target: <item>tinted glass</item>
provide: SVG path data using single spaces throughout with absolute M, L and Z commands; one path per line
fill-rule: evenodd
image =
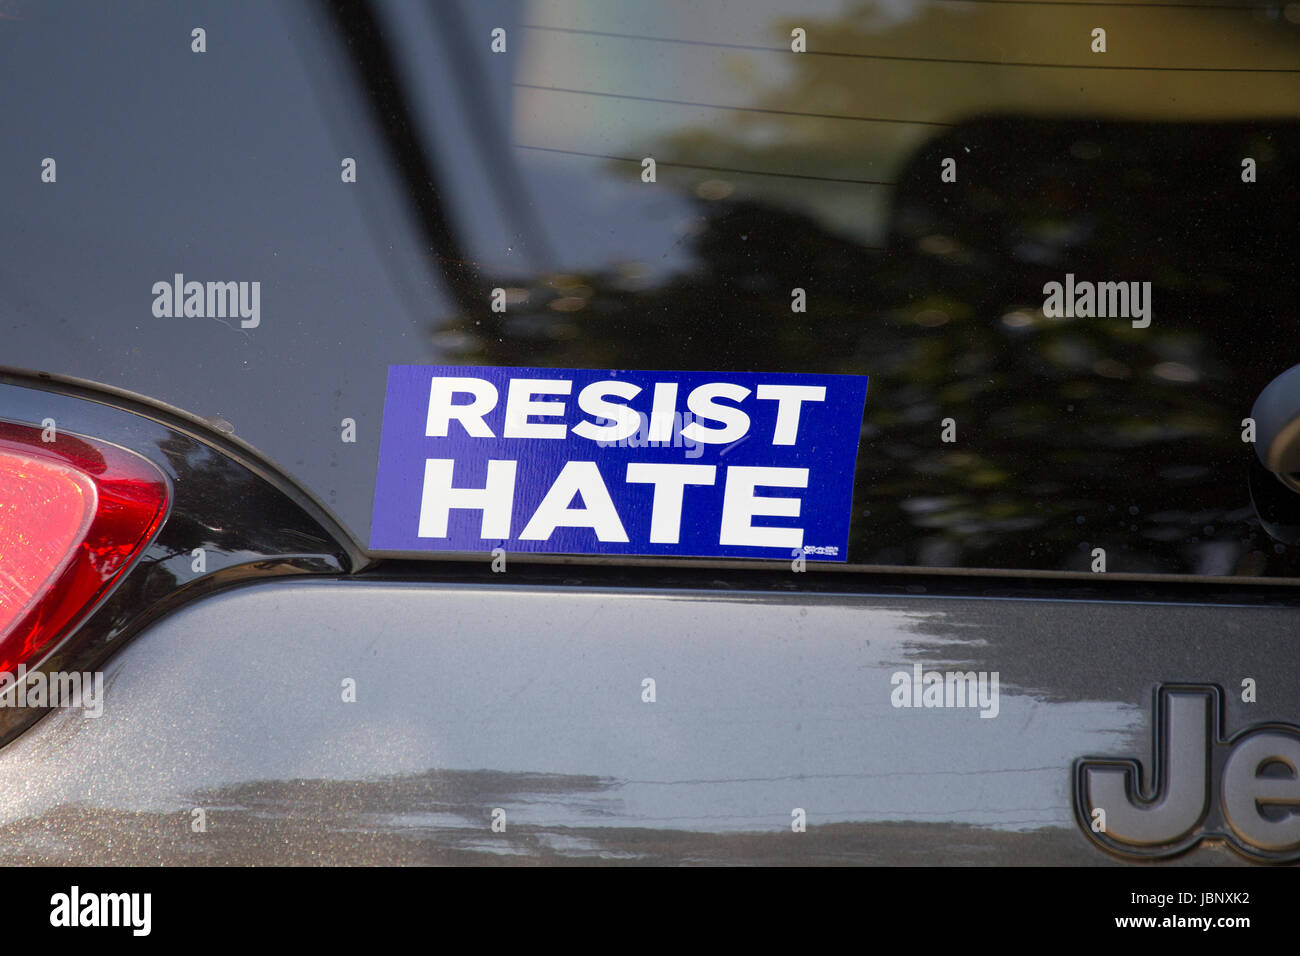
M 387 365 L 402 363 L 857 373 L 871 376 L 858 463 L 849 561 L 869 565 L 1088 571 L 1103 547 L 1108 571 L 1296 577 L 1297 549 L 1264 529 L 1258 509 L 1300 527 L 1273 477 L 1255 475 L 1242 424 L 1261 388 L 1300 359 L 1294 255 L 1300 66 L 1300 7 L 1284 5 L 979 2 L 564 2 L 337 5 L 53 5 L 8 2 L 0 22 L 7 140 L 0 153 L 7 208 L 0 261 L 4 362 L 119 384 L 226 422 L 293 472 L 366 539 Z M 154 318 L 150 285 L 179 271 L 200 279 L 261 279 L 262 325 Z M 1111 300 L 1120 315 L 1054 315 L 1052 283 L 1122 283 L 1132 301 Z M 57 184 L 39 181 L 45 156 L 59 156 Z M 358 159 L 358 183 L 340 183 L 342 157 Z M 341 418 L 358 421 L 357 444 L 339 442 Z M 191 52 L 191 29 L 206 28 L 207 53 Z M 505 315 L 488 306 L 496 287 L 509 290 Z M 491 50 L 496 27 L 505 30 L 505 52 Z

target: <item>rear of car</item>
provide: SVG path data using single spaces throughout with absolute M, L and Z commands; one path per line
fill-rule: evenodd
M 1292 863 L 1299 855 L 1300 378 L 1294 259 L 1300 31 L 1292 5 L 676 2 L 53 4 L 0 1 L 3 220 L 0 243 L 0 672 L 0 861 L 27 864 L 701 863 L 1075 865 Z

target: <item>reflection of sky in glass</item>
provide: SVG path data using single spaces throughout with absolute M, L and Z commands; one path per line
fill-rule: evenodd
M 1297 32 L 1264 11 L 1177 8 L 1077 10 L 1054 6 L 930 2 L 856 3 L 839 0 L 797 6 L 779 2 L 622 4 L 531 0 L 523 8 L 525 51 L 516 79 L 514 122 L 516 141 L 549 149 L 827 176 L 831 178 L 890 181 L 912 151 L 947 124 L 985 114 L 1104 117 L 1114 119 L 1202 120 L 1293 115 L 1300 89 L 1295 72 L 1265 74 L 1126 71 L 1003 66 L 1003 61 L 1045 64 L 1295 68 Z M 836 231 L 878 244 L 891 198 L 888 188 L 681 169 L 664 177 L 691 190 L 717 177 L 735 194 L 814 212 Z M 582 265 L 609 243 L 601 222 L 592 179 L 636 180 L 634 165 L 522 149 L 520 160 L 549 195 L 567 170 L 584 184 L 566 197 L 581 215 L 551 219 L 565 232 L 563 244 Z M 641 225 L 655 216 L 626 189 L 621 214 Z M 811 55 L 796 61 L 788 49 L 793 26 L 808 29 Z M 1103 21 L 1109 35 L 1107 54 L 1090 53 L 1091 29 Z M 885 55 L 884 59 L 818 56 L 825 52 Z M 687 104 L 742 107 L 750 112 Z M 884 123 L 832 117 L 872 117 Z
M 364 534 L 369 492 L 340 495 L 341 487 L 368 489 L 374 472 L 363 448 L 377 443 L 386 365 L 409 359 L 436 360 L 421 326 L 448 307 L 400 204 L 402 189 L 370 128 L 355 88 L 318 23 L 292 15 L 296 8 L 251 4 L 172 12 L 150 7 L 39 4 L 0 22 L 1 110 L 6 118 L 0 178 L 6 184 L 0 278 L 1 363 L 81 377 L 136 391 L 203 417 L 221 416 L 245 439 L 272 455 Z M 153 282 L 171 281 L 175 272 L 197 281 L 260 280 L 262 324 L 254 333 L 214 319 L 156 319 L 151 312 Z M 345 415 L 357 419 L 361 453 L 339 454 L 338 423 Z M 191 54 L 189 32 L 196 18 L 209 26 L 208 53 Z M 340 184 L 340 159 L 347 154 L 359 158 L 360 181 L 354 188 Z M 40 160 L 57 159 L 57 184 L 39 182 Z

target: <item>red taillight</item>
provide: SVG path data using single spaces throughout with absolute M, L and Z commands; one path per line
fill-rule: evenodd
M 42 442 L 42 429 L 0 421 L 0 672 L 13 672 L 19 663 L 28 663 L 81 620 L 109 590 L 153 536 L 165 516 L 168 492 L 166 479 L 154 465 L 134 453 L 100 442 L 61 434 L 52 442 Z

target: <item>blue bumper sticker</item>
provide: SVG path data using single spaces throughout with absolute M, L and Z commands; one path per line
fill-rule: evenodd
M 533 552 L 538 553 L 786 559 L 802 552 L 807 560 L 846 561 L 854 472 L 868 378 L 843 375 L 573 370 L 564 369 L 402 365 L 390 366 L 369 548 L 378 551 Z

